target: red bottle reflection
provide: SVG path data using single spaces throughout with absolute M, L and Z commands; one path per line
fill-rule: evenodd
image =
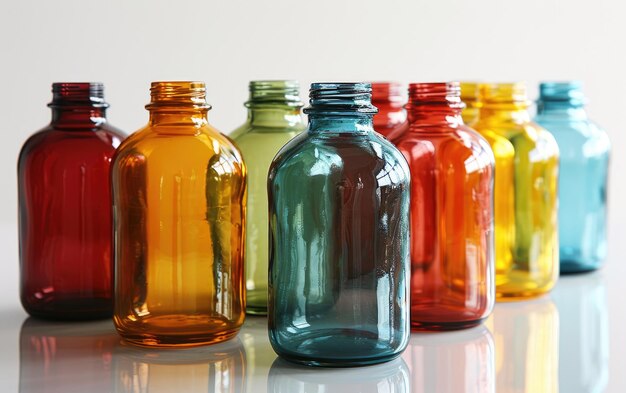
M 378 108 L 378 112 L 374 117 L 374 130 L 390 140 L 402 133 L 408 128 L 407 114 L 405 108 L 405 100 L 402 94 L 402 85 L 398 83 L 387 83 L 380 82 L 378 83 L 372 83 L 372 104 Z
M 18 163 L 21 289 L 21 301 L 26 311 L 33 316 L 57 319 L 88 319 L 109 317 L 112 313 L 112 226 L 109 169 L 112 155 L 123 137 L 121 132 L 107 124 L 104 111 L 108 105 L 103 101 L 103 84 L 89 83 L 55 83 L 52 88 L 53 100 L 49 105 L 52 109 L 52 121 L 49 125 L 29 138 L 20 152 Z
M 460 115 L 463 105 L 460 100 L 460 89 L 457 83 L 424 83 L 410 85 L 408 109 L 409 129 L 392 140 L 410 163 L 411 179 L 411 324 L 414 329 L 429 330 L 448 330 L 470 327 L 478 324 L 490 314 L 494 303 L 493 198 L 494 158 L 488 143 L 474 131 L 464 125 Z

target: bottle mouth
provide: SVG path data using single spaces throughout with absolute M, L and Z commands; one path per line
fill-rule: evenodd
M 299 82 L 292 80 L 261 80 L 259 81 L 251 81 L 249 84 L 250 98 L 245 104 L 246 107 L 251 107 L 264 104 L 277 104 L 296 107 L 301 107 L 304 105 L 299 96 Z
M 436 82 L 434 83 L 411 83 L 409 86 L 409 102 L 408 107 L 424 105 L 444 105 L 450 108 L 457 109 L 461 109 L 465 107 L 460 98 L 461 90 L 459 82 Z
M 539 86 L 539 102 L 545 102 L 566 103 L 575 106 L 582 106 L 587 102 L 582 89 L 582 83 L 579 81 L 563 81 L 561 82 L 542 82 Z
M 331 83 L 312 83 L 309 95 L 309 99 L 310 106 L 304 109 L 304 112 L 308 114 L 324 113 L 337 114 L 353 114 L 366 116 L 375 114 L 379 111 L 371 102 L 372 89 L 370 83 L 361 82 L 353 83 L 349 82 Z
M 168 107 L 174 107 L 180 109 L 188 108 L 195 109 L 204 109 L 208 110 L 212 107 L 206 101 L 206 88 L 204 82 L 190 81 L 159 81 L 151 83 L 150 93 L 151 97 L 151 102 L 145 106 L 148 110 Z
M 382 103 L 386 102 L 397 103 L 401 103 L 405 101 L 404 92 L 404 87 L 401 83 L 395 82 L 371 82 L 372 92 L 372 102 Z
M 97 82 L 57 82 L 52 84 L 52 102 L 47 105 L 50 107 L 61 107 L 84 106 L 99 108 L 106 108 L 109 106 L 104 99 L 104 84 Z
M 523 82 L 513 82 L 511 83 L 484 83 L 479 85 L 479 93 L 481 106 L 494 106 L 511 104 L 522 107 L 527 107 L 530 105 L 527 94 L 527 85 Z

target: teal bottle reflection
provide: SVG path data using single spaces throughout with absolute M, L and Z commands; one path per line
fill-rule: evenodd
M 554 135 L 560 149 L 559 206 L 560 265 L 562 273 L 574 273 L 588 271 L 599 268 L 606 258 L 607 246 L 606 222 L 607 218 L 607 185 L 610 145 L 607 134 L 588 119 L 584 106 L 586 101 L 579 82 L 540 83 L 540 94 L 536 121 Z
M 401 153 L 390 143 L 374 132 L 372 118 L 377 109 L 371 103 L 371 86 L 365 83 L 316 83 L 311 85 L 308 129 L 285 145 L 276 156 L 270 168 L 268 182 L 269 210 L 269 336 L 273 349 L 285 359 L 302 364 L 340 367 L 381 363 L 397 357 L 407 346 L 409 335 L 409 208 L 410 178 L 408 166 Z

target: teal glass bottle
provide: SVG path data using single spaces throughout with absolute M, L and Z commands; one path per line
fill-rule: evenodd
M 313 83 L 310 92 L 310 106 L 304 111 L 310 116 L 308 129 L 284 146 L 271 163 L 268 180 L 269 220 L 269 339 L 274 350 L 285 359 L 302 364 L 340 367 L 381 363 L 397 357 L 407 346 L 409 335 L 409 216 L 410 176 L 407 162 L 398 150 L 373 129 L 372 118 L 377 109 L 371 104 L 371 86 L 366 83 Z
M 250 96 L 245 105 L 248 109 L 248 116 L 246 122 L 234 131 L 230 135 L 239 148 L 248 167 L 248 196 L 246 216 L 245 274 L 246 278 L 246 311 L 251 314 L 259 314 L 263 315 L 267 313 L 268 232 L 267 193 L 267 175 L 272 160 L 281 147 L 307 127 L 301 114 L 302 102 L 299 96 L 299 84 L 295 81 L 252 81 L 249 86 Z
M 586 101 L 582 91 L 581 82 L 548 82 L 540 84 L 540 95 L 537 105 L 536 121 L 554 135 L 561 154 L 559 168 L 559 213 L 560 268 L 562 273 L 575 273 L 594 270 L 603 265 L 607 252 L 607 186 L 610 148 L 610 142 L 606 133 L 588 119 L 584 106 Z

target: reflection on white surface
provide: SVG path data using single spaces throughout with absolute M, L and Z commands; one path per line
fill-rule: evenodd
M 609 337 L 607 298 L 605 283 L 601 271 L 591 274 L 561 277 L 552 297 L 558 308 L 561 321 L 560 332 L 559 359 L 559 383 L 562 393 L 597 393 L 604 392 L 608 383 Z
M 248 383 L 246 386 L 246 393 L 257 393 L 265 389 L 267 375 L 272 364 L 277 357 L 270 344 L 268 339 L 267 324 L 267 318 L 263 316 L 253 316 L 247 315 L 245 323 L 245 328 L 240 332 L 239 337 L 245 349 L 246 357 L 248 366 L 246 370 L 246 375 L 248 380 L 264 381 L 260 384 L 264 387 L 261 388 L 258 383 Z
M 491 317 L 487 322 L 494 337 L 496 349 L 496 385 L 498 393 L 555 393 L 559 391 L 558 380 L 558 355 L 559 315 L 556 307 L 548 295 L 534 300 L 498 303 Z
M 128 345 L 120 345 L 116 350 L 113 365 L 116 393 L 158 393 L 162 392 L 189 393 L 201 392 L 206 393 L 239 393 L 245 391 L 246 377 L 246 355 L 240 340 L 238 337 L 225 342 L 209 346 L 187 349 L 164 349 L 140 348 Z
M 495 393 L 495 351 L 493 338 L 486 326 L 482 325 L 471 329 L 452 332 L 422 333 L 413 333 L 408 347 L 403 356 L 411 371 L 412 391 L 418 393 Z
M 335 369 L 300 366 L 278 359 L 272 364 L 268 378 L 267 393 L 344 393 L 348 392 L 371 393 L 411 393 L 409 371 L 404 361 L 400 358 L 387 363 L 371 366 L 351 368 L 341 368 Z
M 45 322 L 29 317 L 22 325 L 20 333 L 20 364 L 19 389 L 20 393 L 50 392 L 68 393 L 77 392 L 113 392 L 112 363 L 113 351 L 119 340 L 111 321 L 83 323 L 59 323 Z

